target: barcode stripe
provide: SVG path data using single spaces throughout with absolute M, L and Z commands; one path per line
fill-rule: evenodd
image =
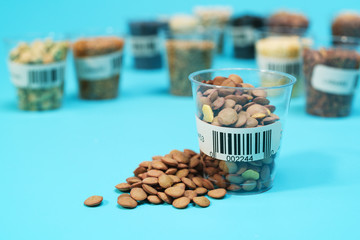
M 223 133 L 224 145 L 224 154 L 226 154 L 226 133 Z
M 224 146 L 223 133 L 220 133 L 220 144 L 221 142 L 220 147 L 220 153 L 224 153 Z
M 112 59 L 112 66 L 114 70 L 118 70 L 121 66 L 121 57 L 123 56 L 118 56 Z
M 34 85 L 41 86 L 45 86 L 51 84 L 56 84 L 56 83 L 64 80 L 65 69 L 63 65 L 58 67 L 54 67 L 49 69 L 35 70 L 30 70 L 28 73 L 29 84 Z
M 245 153 L 245 136 L 243 133 L 242 138 L 242 155 L 245 155 L 246 151 Z
M 212 132 L 213 148 L 213 153 L 215 153 L 215 131 Z
M 237 152 L 237 134 L 234 134 L 234 155 L 235 155 L 239 154 Z
M 228 154 L 232 155 L 232 147 L 233 149 L 232 142 L 232 134 L 230 133 L 228 133 Z
M 246 154 L 249 155 L 249 134 L 246 134 L 246 144 L 247 142 L 246 147 Z
M 263 153 L 265 158 L 271 156 L 271 151 L 272 129 L 261 132 L 257 132 L 253 133 L 237 134 L 227 133 L 215 131 L 212 131 L 213 150 L 213 154 L 217 153 L 231 155 L 250 155 Z
M 263 132 L 263 144 L 262 151 L 265 152 L 265 132 Z
M 268 63 L 267 66 L 269 70 L 284 72 L 295 75 L 299 75 L 300 74 L 301 66 L 300 68 L 301 63 L 300 62 L 296 62 L 294 63 L 282 63 L 284 64 L 276 63 Z

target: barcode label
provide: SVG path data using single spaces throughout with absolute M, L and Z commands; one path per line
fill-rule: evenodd
M 135 57 L 150 57 L 159 54 L 161 50 L 160 47 L 161 47 L 159 37 L 156 35 L 152 36 L 132 36 L 130 42 L 132 52 Z
M 75 58 L 75 64 L 77 76 L 79 79 L 92 80 L 99 80 L 106 79 L 120 73 L 122 62 L 122 51 L 118 51 L 116 52 L 100 56 L 89 57 L 79 58 Z
M 205 122 L 196 117 L 200 149 L 204 153 L 217 159 L 229 161 L 257 161 L 269 157 L 277 152 L 280 146 L 281 132 L 281 122 L 276 122 L 272 124 L 260 127 L 252 128 L 231 128 L 215 126 Z
M 22 64 L 11 62 L 9 62 L 9 67 L 11 79 L 15 86 L 22 88 L 30 88 L 34 89 L 41 88 L 49 88 L 53 87 L 58 86 L 64 82 L 65 76 L 66 61 L 50 64 L 33 65 L 27 64 Z
M 244 26 L 240 27 L 232 27 L 231 32 L 232 32 L 233 42 L 234 46 L 239 47 L 246 47 L 246 46 L 254 44 L 254 43 L 256 39 L 256 35 L 255 31 L 252 27 L 248 26 Z
M 257 62 L 260 69 L 276 71 L 287 73 L 296 76 L 300 76 L 302 71 L 302 61 L 301 57 L 297 58 L 276 58 L 266 57 L 258 55 L 257 58 Z
M 314 89 L 324 92 L 332 94 L 347 95 L 353 94 L 356 88 L 358 81 L 360 71 L 357 69 L 344 69 L 331 67 L 323 65 L 316 65 L 314 68 L 311 79 L 311 84 Z

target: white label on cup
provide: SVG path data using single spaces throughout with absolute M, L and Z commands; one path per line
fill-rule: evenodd
M 266 57 L 258 54 L 256 58 L 257 58 L 257 63 L 259 68 L 265 70 L 269 70 L 282 72 L 287 73 L 293 75 L 297 77 L 301 75 L 302 71 L 302 60 L 301 56 L 300 56 L 296 58 L 286 58 L 270 57 Z
M 94 80 L 100 80 L 108 78 L 120 73 L 122 61 L 122 51 L 118 51 L 116 52 L 104 55 L 98 56 L 79 58 L 75 58 L 75 64 L 77 76 L 79 79 Z
M 311 84 L 314 89 L 328 93 L 332 94 L 347 95 L 353 94 L 355 90 L 359 76 L 359 70 L 351 69 L 343 69 L 331 67 L 323 65 L 315 65 L 311 79 Z
M 22 64 L 10 61 L 8 64 L 10 73 L 11 80 L 16 87 L 21 88 L 29 88 L 34 89 L 45 88 L 49 88 L 58 86 L 64 82 L 65 77 L 65 73 L 66 61 L 56 62 L 58 63 L 44 64 Z
M 196 117 L 196 121 L 199 141 L 200 150 L 207 155 L 220 160 L 242 162 L 240 161 L 247 162 L 260 160 L 269 157 L 274 154 L 279 150 L 282 129 L 279 121 L 265 126 L 253 128 L 232 128 L 215 126 L 205 122 Z
M 233 43 L 235 47 L 245 47 L 251 45 L 255 42 L 256 38 L 255 32 L 254 28 L 253 28 L 249 26 L 242 26 L 240 27 L 232 27 L 232 29 Z
M 159 37 L 156 35 L 153 35 L 149 36 L 132 36 L 130 41 L 131 45 L 132 52 L 135 57 L 150 57 L 159 54 L 160 50 L 160 44 Z

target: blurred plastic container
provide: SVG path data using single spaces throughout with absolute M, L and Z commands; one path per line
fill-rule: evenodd
M 225 32 L 226 27 L 233 12 L 233 8 L 230 6 L 224 6 L 218 5 L 220 6 L 198 6 L 194 7 L 194 13 L 198 18 L 201 26 L 208 30 L 214 30 L 218 31 L 219 37 L 217 42 L 216 51 L 219 54 L 223 53 L 224 46 Z
M 255 58 L 255 43 L 257 39 L 258 31 L 259 29 L 263 29 L 264 25 L 264 18 L 254 15 L 241 15 L 236 17 L 231 20 L 229 30 L 228 28 L 229 36 L 231 40 L 231 55 L 236 58 L 251 59 Z
M 284 73 L 252 69 L 210 69 L 193 73 L 189 76 L 192 86 L 196 109 L 196 120 L 201 156 L 205 176 L 218 187 L 240 194 L 252 194 L 264 192 L 272 187 L 275 176 L 275 168 L 278 160 L 284 123 L 288 110 L 292 87 L 296 80 L 293 76 Z M 263 78 L 275 81 L 272 87 L 263 87 Z
M 130 35 L 130 40 L 131 48 L 134 59 L 134 64 L 135 68 L 140 69 L 157 69 L 162 67 L 162 58 L 163 42 L 160 36 L 161 29 L 165 27 L 164 23 L 161 23 L 157 21 L 144 21 L 133 21 L 129 23 Z
M 107 33 L 88 33 L 76 40 L 73 45 L 73 49 L 76 73 L 79 85 L 79 98 L 91 100 L 112 99 L 118 97 L 119 82 L 121 70 L 124 44 L 124 39 L 110 29 L 109 29 Z
M 295 76 L 297 80 L 292 93 L 293 98 L 304 94 L 304 85 L 302 63 L 302 58 L 303 48 L 308 47 L 312 44 L 312 40 L 294 34 L 282 33 L 276 33 L 266 30 L 259 33 L 259 39 L 256 43 L 256 58 L 257 64 L 260 69 L 277 71 L 287 73 Z M 269 82 L 269 87 L 274 82 Z M 266 84 L 266 80 L 264 80 L 264 84 Z
M 18 106 L 20 110 L 37 111 L 42 111 L 60 108 L 62 104 L 65 77 L 66 61 L 69 45 L 64 35 L 51 33 L 46 35 L 36 34 L 5 39 L 5 43 L 10 50 L 8 57 L 8 65 L 12 82 L 17 89 L 18 101 Z
M 329 43 L 321 44 L 316 48 L 304 50 L 304 71 L 306 82 L 306 111 L 310 114 L 325 117 L 341 117 L 348 116 L 351 112 L 352 104 L 355 91 L 359 80 L 360 58 L 359 50 L 360 48 L 360 39 L 347 37 L 333 37 Z M 331 42 L 335 42 L 336 46 L 331 46 Z
M 214 36 L 212 32 L 203 31 L 199 30 L 192 33 L 182 34 L 175 34 L 171 33 L 168 35 L 168 39 L 166 43 L 168 65 L 170 80 L 170 90 L 171 94 L 181 96 L 191 96 L 191 86 L 188 80 L 188 75 L 193 72 L 198 70 L 210 68 L 212 66 L 215 44 L 214 39 L 213 41 Z

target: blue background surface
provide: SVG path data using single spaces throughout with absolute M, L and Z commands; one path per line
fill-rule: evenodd
M 0 240 L 21 239 L 119 239 L 123 238 L 172 239 L 310 239 L 360 239 L 358 227 L 360 220 L 360 152 L 359 148 L 360 96 L 355 97 L 352 116 L 339 119 L 326 119 L 310 116 L 304 113 L 304 98 L 293 100 L 287 121 L 275 186 L 269 191 L 260 195 L 244 196 L 227 196 L 225 200 L 212 200 L 212 205 L 206 209 L 191 207 L 185 210 L 177 210 L 167 205 L 155 206 L 143 205 L 133 210 L 122 209 L 116 205 L 117 194 L 113 186 L 125 180 L 140 161 L 150 160 L 152 155 L 163 155 L 173 149 L 198 148 L 192 99 L 185 97 L 173 97 L 168 94 L 168 77 L 165 69 L 154 71 L 137 71 L 131 68 L 131 62 L 127 58 L 121 79 L 121 95 L 117 100 L 95 102 L 78 100 L 76 83 L 70 61 L 67 75 L 66 96 L 61 110 L 39 113 L 23 112 L 16 109 L 15 90 L 10 83 L 5 62 L 5 52 L 2 48 L 0 70 Z M 196 1 L 92 1 L 9 1 L 3 0 L 0 4 L 0 38 L 24 32 L 71 31 L 92 27 L 118 26 L 125 29 L 126 20 L 137 17 L 190 11 Z M 235 1 L 221 1 L 233 5 L 236 13 L 248 10 L 265 14 L 282 7 L 304 11 L 312 20 L 312 32 L 319 37 L 328 35 L 331 17 L 341 9 L 360 9 L 358 1 L 339 1 L 331 2 L 319 1 Z M 255 67 L 254 62 L 219 57 L 215 61 L 214 67 Z M 105 200 L 100 208 L 88 208 L 83 206 L 83 202 L 89 195 L 103 195 Z M 195 4 L 215 4 L 219 2 L 202 0 Z

